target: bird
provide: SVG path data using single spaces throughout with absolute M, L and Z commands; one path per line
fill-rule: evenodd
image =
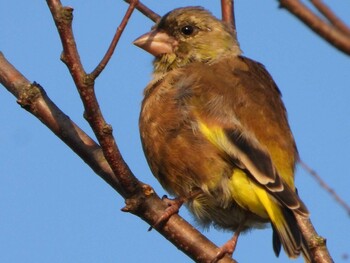
M 220 248 L 216 258 L 211 262 L 216 262 L 226 254 L 233 254 L 239 234 L 252 229 L 263 228 L 271 224 L 273 233 L 273 250 L 278 257 L 282 246 L 289 258 L 295 258 L 302 254 L 307 262 L 311 261 L 307 244 L 296 221 L 296 216 L 309 217 L 308 209 L 298 195 L 294 182 L 295 167 L 299 157 L 295 141 L 291 131 L 281 93 L 271 76 L 262 64 L 244 56 L 238 43 L 236 31 L 232 26 L 215 17 L 205 8 L 197 6 L 176 8 L 167 13 L 152 27 L 151 31 L 137 38 L 133 43 L 154 56 L 152 81 L 145 87 L 139 120 L 139 127 L 142 146 L 151 171 L 166 191 L 176 198 L 183 200 L 197 222 L 204 227 L 210 226 L 235 232 L 232 238 Z

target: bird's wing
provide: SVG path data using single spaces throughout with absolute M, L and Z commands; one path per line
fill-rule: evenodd
M 205 67 L 196 66 L 196 73 L 200 76 L 192 88 L 192 105 L 195 105 L 199 129 L 205 137 L 209 140 L 228 156 L 232 163 L 247 173 L 253 181 L 265 188 L 274 197 L 287 207 L 302 215 L 308 215 L 307 209 L 294 190 L 293 174 L 295 161 L 298 157 L 293 137 L 290 131 L 284 107 L 280 97 L 280 92 L 269 74 L 262 65 L 246 58 L 223 59 L 221 62 Z M 191 68 L 188 75 L 191 79 Z M 180 85 L 184 86 L 185 81 Z

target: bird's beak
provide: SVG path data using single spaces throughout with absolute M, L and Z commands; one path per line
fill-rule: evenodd
M 160 56 L 158 55 L 169 53 L 173 53 L 175 48 L 177 45 L 177 41 L 172 37 L 167 34 L 167 33 L 156 30 L 153 30 L 141 36 L 134 41 L 133 44 L 141 48 L 155 56 Z

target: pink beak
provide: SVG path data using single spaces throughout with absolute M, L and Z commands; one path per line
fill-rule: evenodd
M 155 56 L 160 56 L 158 55 L 169 53 L 173 53 L 175 48 L 177 45 L 177 41 L 172 37 L 167 34 L 167 33 L 155 30 L 153 30 L 141 36 L 134 41 L 133 44 L 141 48 Z

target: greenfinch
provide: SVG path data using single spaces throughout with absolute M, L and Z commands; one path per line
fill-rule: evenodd
M 297 194 L 294 184 L 294 172 L 298 154 L 295 142 L 288 123 L 286 111 L 278 88 L 272 78 L 263 65 L 243 56 L 237 40 L 235 30 L 201 7 L 187 7 L 176 9 L 168 13 L 147 33 L 135 40 L 134 44 L 155 56 L 153 78 L 144 91 L 144 97 L 139 122 L 140 134 L 145 155 L 154 175 L 168 192 L 176 197 L 187 199 L 186 205 L 202 226 L 213 226 L 239 232 L 254 228 L 261 228 L 270 222 L 273 232 L 273 251 L 278 256 L 282 245 L 287 255 L 292 258 L 297 258 L 301 252 L 308 261 L 310 258 L 306 243 L 296 221 L 295 214 L 307 218 L 309 213 L 306 207 Z M 238 234 L 223 247 L 219 259 L 226 253 L 232 254 Z

